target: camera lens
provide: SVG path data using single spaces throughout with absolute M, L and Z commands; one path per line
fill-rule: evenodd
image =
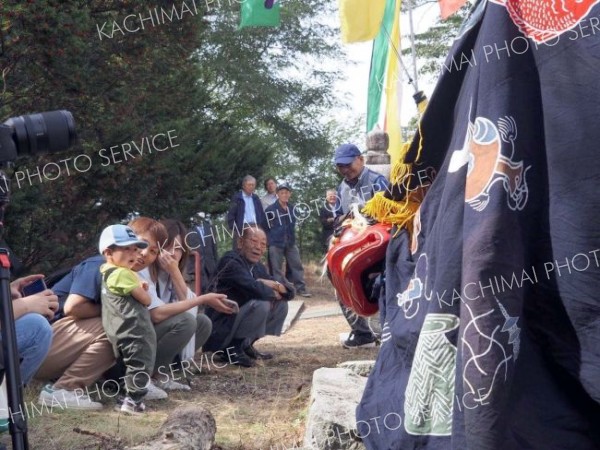
M 19 155 L 33 155 L 43 152 L 57 152 L 66 149 L 75 142 L 76 138 L 75 123 L 72 115 L 69 111 L 63 110 L 54 111 L 14 117 L 5 122 L 6 125 L 13 127 L 16 146 Z

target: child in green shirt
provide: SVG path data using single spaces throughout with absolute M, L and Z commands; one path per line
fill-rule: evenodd
M 104 229 L 100 238 L 99 249 L 107 262 L 100 267 L 103 282 L 101 294 L 102 312 L 102 323 L 117 359 L 121 358 L 126 368 L 124 379 L 126 395 L 117 407 L 119 411 L 129 414 L 141 413 L 146 409 L 142 399 L 146 394 L 151 372 L 154 366 L 156 350 L 156 336 L 147 307 L 151 302 L 147 282 L 142 282 L 132 269 L 140 255 L 140 250 L 149 246 L 146 242 L 138 238 L 128 225 L 113 225 Z

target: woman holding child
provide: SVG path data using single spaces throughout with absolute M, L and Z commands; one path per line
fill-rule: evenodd
M 167 238 L 160 246 L 161 250 L 160 254 L 153 264 L 138 272 L 138 275 L 149 283 L 152 301 L 149 307 L 151 318 L 155 325 L 157 340 L 157 349 L 154 379 L 155 384 L 165 390 L 190 390 L 189 386 L 175 381 L 166 374 L 173 374 L 174 348 L 181 359 L 192 359 L 196 350 L 206 342 L 212 331 L 212 322 L 205 314 L 196 312 L 199 306 L 208 306 L 226 314 L 233 314 L 233 309 L 225 302 L 226 296 L 221 294 L 206 294 L 198 297 L 187 287 L 182 272 L 190 252 L 185 243 L 186 228 L 181 222 L 169 219 L 159 221 L 167 229 Z
M 100 409 L 103 405 L 92 400 L 83 392 L 115 363 L 112 347 L 103 329 L 100 315 L 102 278 L 99 267 L 106 261 L 99 255 L 84 260 L 52 288 L 59 299 L 60 311 L 65 316 L 53 323 L 53 342 L 48 356 L 35 377 L 44 380 L 57 380 L 52 384 L 46 385 L 40 394 L 38 402 L 82 409 Z M 163 224 L 149 218 L 139 217 L 128 224 L 137 236 L 149 244 L 138 255 L 132 269 L 137 272 L 152 268 L 140 274 L 150 283 L 148 292 L 152 298 L 150 314 L 157 338 L 156 357 L 154 368 L 155 381 L 161 372 L 160 364 L 166 364 L 167 374 L 169 365 L 195 333 L 207 323 L 205 319 L 191 317 L 187 310 L 206 303 L 225 313 L 230 313 L 230 308 L 224 301 L 225 295 L 212 294 L 186 299 L 185 295 L 180 296 L 181 286 L 171 255 L 161 258 L 165 261 L 158 267 L 153 266 L 162 250 L 174 250 L 168 239 L 169 235 Z M 171 303 L 172 298 L 158 298 L 155 282 L 163 270 L 171 279 L 178 301 Z M 164 391 L 150 383 L 146 400 L 168 397 Z M 174 387 L 170 380 L 162 376 L 162 384 L 166 389 Z

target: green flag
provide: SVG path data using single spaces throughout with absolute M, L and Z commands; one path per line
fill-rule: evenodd
M 241 18 L 239 28 L 254 26 L 272 26 L 276 27 L 280 25 L 280 3 L 276 0 L 245 0 L 241 5 Z
M 389 38 L 388 36 L 391 32 L 394 20 L 396 8 L 396 0 L 387 0 L 383 19 L 382 26 L 374 42 L 373 47 L 368 92 L 367 119 L 367 132 L 371 131 L 377 122 L 381 104 L 382 89 L 384 84 L 385 72 L 389 48 Z

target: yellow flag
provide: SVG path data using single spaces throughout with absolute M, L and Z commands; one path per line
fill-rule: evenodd
M 341 25 L 342 42 L 349 43 L 372 40 L 378 34 L 381 24 L 385 6 L 385 0 L 339 0 L 339 6 Z
M 398 1 L 396 7 L 395 15 L 392 30 L 387 30 L 390 37 L 386 78 L 385 86 L 386 100 L 385 130 L 389 136 L 389 144 L 388 153 L 390 154 L 392 166 L 399 158 L 400 152 L 402 145 L 402 138 L 400 118 L 400 111 L 402 96 L 402 80 L 401 67 L 399 63 L 400 45 L 400 24 L 399 20 L 400 10 L 400 1 Z

